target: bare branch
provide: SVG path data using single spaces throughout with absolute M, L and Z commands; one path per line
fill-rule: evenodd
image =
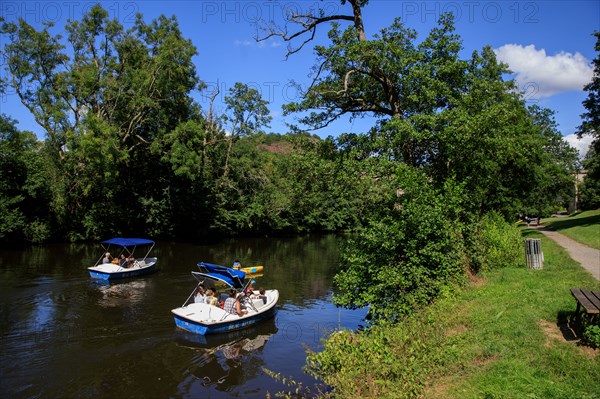
M 285 58 L 287 60 L 289 56 L 298 52 L 308 43 L 314 39 L 316 32 L 318 26 L 323 23 L 339 20 L 349 21 L 353 22 L 356 19 L 352 16 L 346 15 L 335 15 L 318 17 L 311 14 L 292 14 L 289 18 L 290 22 L 301 26 L 300 30 L 294 33 L 289 33 L 286 25 L 283 29 L 271 23 L 267 28 L 261 29 L 267 32 L 262 37 L 258 35 L 258 28 L 255 40 L 258 42 L 264 41 L 273 37 L 280 37 L 286 42 L 290 42 L 299 37 L 310 32 L 310 36 L 306 39 L 298 46 L 294 48 L 291 44 L 288 45 L 288 49 Z

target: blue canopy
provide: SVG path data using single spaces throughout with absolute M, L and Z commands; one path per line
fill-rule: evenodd
M 206 277 L 221 281 L 231 287 L 236 288 L 243 288 L 246 273 L 245 272 L 226 267 L 203 262 L 199 262 L 197 266 L 200 268 L 201 273 L 193 272 L 194 276 L 198 274 Z
M 102 244 L 114 245 L 118 245 L 124 247 L 129 247 L 141 245 L 153 245 L 154 241 L 148 239 L 136 238 L 113 238 L 102 242 Z

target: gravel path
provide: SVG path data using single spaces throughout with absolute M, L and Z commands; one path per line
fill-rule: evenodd
M 600 280 L 600 251 L 586 246 L 564 235 L 554 231 L 549 230 L 543 227 L 539 227 L 538 230 L 546 236 L 567 250 L 571 258 L 578 262 L 598 280 Z

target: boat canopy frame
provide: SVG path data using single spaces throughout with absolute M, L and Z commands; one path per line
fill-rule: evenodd
M 103 252 L 98 260 L 95 265 L 97 266 L 102 260 L 106 252 L 110 252 L 111 245 L 116 246 L 121 248 L 119 254 L 118 252 L 117 257 L 121 254 L 125 252 L 128 257 L 133 256 L 138 246 L 149 246 L 149 249 L 141 259 L 141 260 L 145 260 L 155 246 L 155 242 L 152 240 L 140 238 L 130 238 L 116 237 L 100 242 L 102 249 L 103 247 Z
M 222 266 L 203 262 L 199 262 L 197 265 L 201 271 L 199 272 L 191 271 L 192 276 L 198 281 L 191 293 L 183 304 L 182 307 L 186 306 L 193 296 L 198 286 L 205 284 L 207 279 L 217 282 L 221 282 L 239 292 L 245 291 L 253 281 L 252 278 L 245 282 L 245 272 L 236 270 Z
M 232 269 L 227 267 L 204 262 L 199 262 L 197 265 L 200 271 L 199 273 L 209 278 L 223 282 L 232 288 L 240 289 L 245 287 L 245 282 L 246 274 L 244 271 Z

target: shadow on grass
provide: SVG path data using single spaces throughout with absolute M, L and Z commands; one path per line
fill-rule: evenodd
M 541 237 L 541 233 L 539 233 L 537 229 L 528 228 L 524 228 L 521 233 L 523 238 L 539 238 Z
M 581 339 L 582 331 L 581 327 L 574 323 L 572 321 L 575 312 L 567 311 L 559 311 L 557 318 L 557 325 L 561 332 L 565 341 L 576 341 Z
M 546 224 L 546 227 L 550 230 L 554 231 L 558 231 L 578 226 L 588 226 L 596 224 L 600 224 L 600 215 L 591 215 L 591 216 L 576 218 L 567 218 L 558 220 L 554 220 Z

